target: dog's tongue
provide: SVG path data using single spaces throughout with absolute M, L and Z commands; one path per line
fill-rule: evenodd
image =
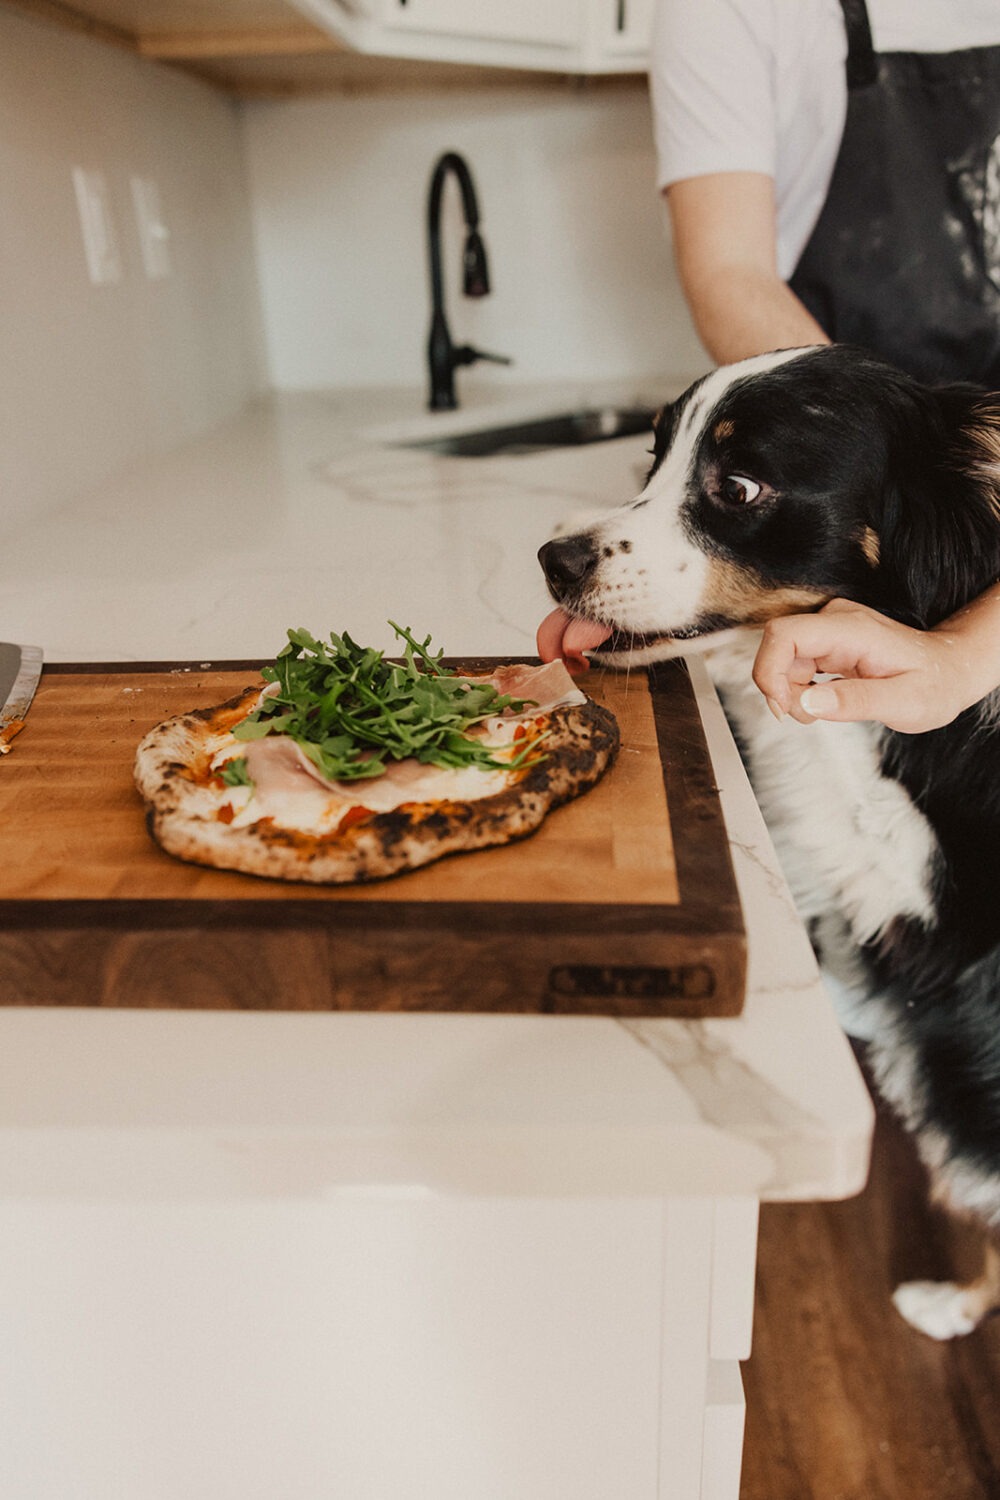
M 596 622 L 571 616 L 561 609 L 556 608 L 542 621 L 537 633 L 537 648 L 539 657 L 546 662 L 562 657 L 573 670 L 588 670 L 589 663 L 583 653 L 598 648 L 612 633 L 612 628 Z

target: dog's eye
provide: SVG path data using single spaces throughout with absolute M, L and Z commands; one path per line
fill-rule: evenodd
M 729 505 L 740 506 L 752 503 L 761 494 L 761 486 L 755 481 L 747 477 L 738 475 L 728 475 L 723 479 L 721 487 L 721 497 Z

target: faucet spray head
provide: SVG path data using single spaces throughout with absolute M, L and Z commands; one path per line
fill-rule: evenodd
M 463 290 L 466 297 L 485 297 L 490 291 L 488 267 L 485 246 L 476 228 L 470 228 L 467 232 L 463 256 Z

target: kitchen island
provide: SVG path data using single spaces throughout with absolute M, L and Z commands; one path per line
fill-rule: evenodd
M 742 1421 L 738 1362 L 750 1355 L 757 1204 L 851 1195 L 863 1186 L 872 1121 L 869 1099 L 826 996 L 710 682 L 696 661 L 691 668 L 721 794 L 748 938 L 748 994 L 741 1017 L 700 1021 L 554 1016 L 203 1011 L 192 993 L 168 1011 L 10 1006 L 0 1011 L 0 1306 L 8 1435 L 0 1449 L 0 1491 L 30 1500 L 104 1500 L 110 1493 L 150 1500 L 327 1500 L 737 1500 Z M 399 444 L 440 429 L 512 417 L 511 392 L 448 417 L 422 417 L 413 392 L 350 392 L 269 400 L 213 434 L 13 534 L 0 561 L 0 638 L 41 644 L 51 662 L 270 658 L 292 624 L 391 648 L 390 616 L 455 654 L 526 656 L 547 601 L 534 551 L 567 513 L 629 499 L 646 464 L 646 438 L 483 459 L 450 458 Z M 521 393 L 525 413 L 608 399 L 661 400 L 669 391 Z

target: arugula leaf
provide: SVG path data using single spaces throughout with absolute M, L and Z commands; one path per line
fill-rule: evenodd
M 223 766 L 219 772 L 220 779 L 228 786 L 234 787 L 245 786 L 252 786 L 254 782 L 250 779 L 246 758 L 241 756 L 230 760 Z
M 529 700 L 516 700 L 485 683 L 469 683 L 441 664 L 442 651 L 431 654 L 429 637 L 417 642 L 410 629 L 388 622 L 405 647 L 402 662 L 389 662 L 378 649 L 361 647 L 347 634 L 331 633 L 327 645 L 303 629 L 288 630 L 288 643 L 261 675 L 277 689 L 232 731 L 237 740 L 253 740 L 278 732 L 291 736 L 326 777 L 338 780 L 368 779 L 382 774 L 388 761 L 414 758 L 422 763 L 451 767 L 475 765 L 485 769 L 517 769 L 538 760 L 538 736 L 511 760 L 497 760 L 489 746 L 465 734 L 476 723 L 510 709 L 519 713 Z

